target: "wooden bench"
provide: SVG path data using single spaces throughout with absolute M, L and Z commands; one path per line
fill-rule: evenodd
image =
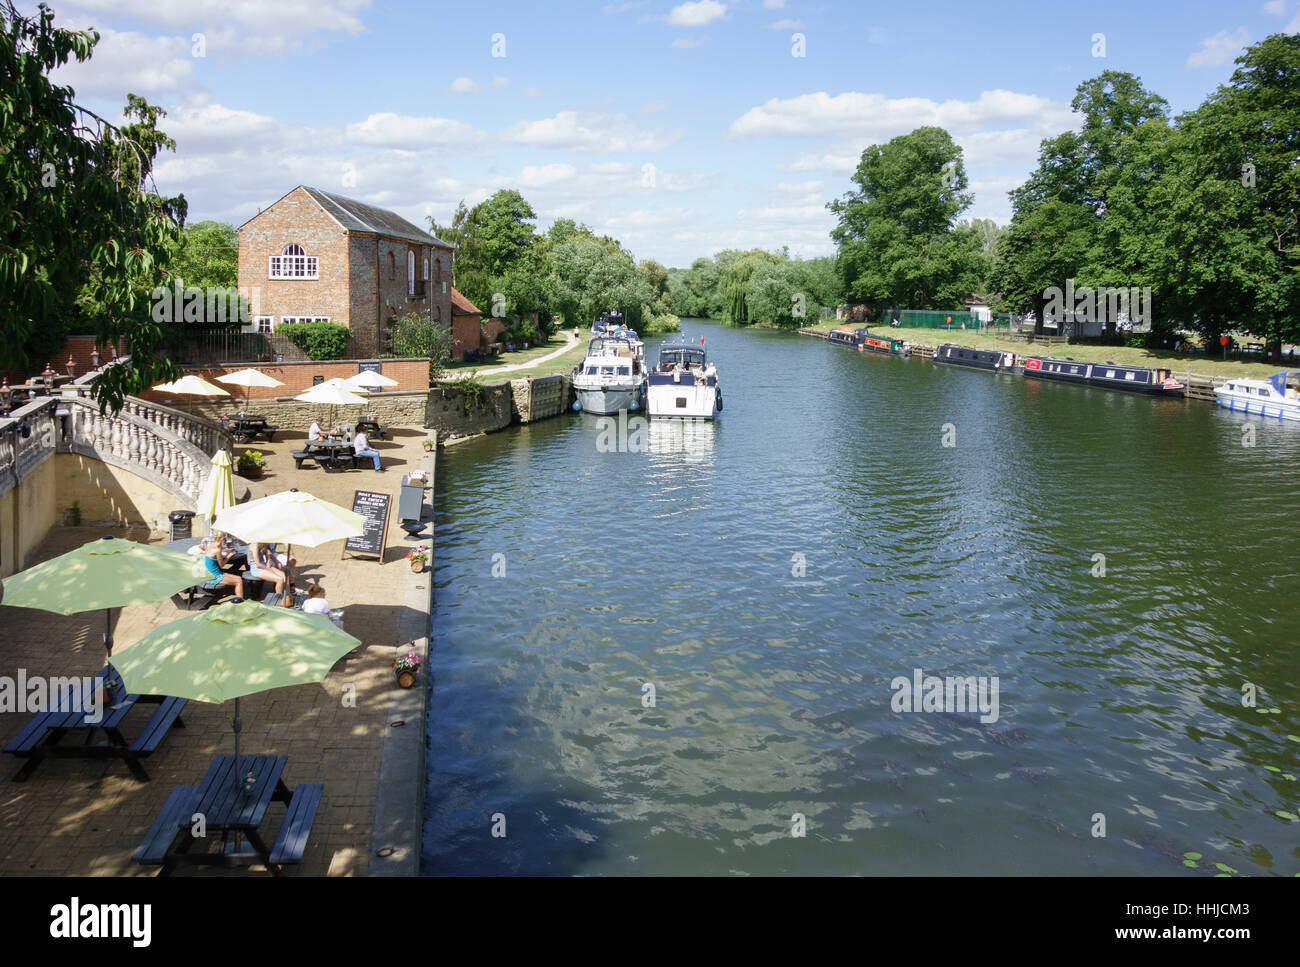
M 301 862 L 311 828 L 323 794 L 323 784 L 299 784 L 292 795 L 283 824 L 270 853 L 270 863 L 277 865 L 296 864 Z
M 302 469 L 303 462 L 307 460 L 317 463 L 315 455 L 306 450 L 291 450 L 291 455 L 294 461 L 296 469 Z
M 182 593 L 186 595 L 186 611 L 190 610 L 196 597 L 207 598 L 210 603 L 214 603 L 234 591 L 233 585 L 223 584 L 213 587 L 205 587 L 202 583 L 191 587 Z
M 131 857 L 132 861 L 144 864 L 163 864 L 165 873 L 167 855 L 176 839 L 183 824 L 191 819 L 198 797 L 198 786 L 182 786 L 174 789 L 168 798 L 155 822 Z
M 148 756 L 156 750 L 171 727 L 185 728 L 184 723 L 180 715 L 188 701 L 184 698 L 169 696 L 162 701 L 140 734 L 128 747 L 126 761 L 128 767 L 140 781 L 149 781 L 149 777 L 138 760 Z

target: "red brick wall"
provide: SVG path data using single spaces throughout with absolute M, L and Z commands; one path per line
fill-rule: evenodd
M 331 322 L 349 325 L 350 285 L 347 239 L 340 225 L 324 212 L 308 193 L 298 188 L 242 226 L 239 231 L 238 286 L 250 292 L 250 311 L 252 315 L 272 315 L 277 326 L 283 316 L 328 316 Z M 317 257 L 319 280 L 273 280 L 269 278 L 269 256 L 280 254 L 289 243 L 298 243 L 307 255 Z
M 480 348 L 481 342 L 480 332 L 485 338 L 485 344 L 495 341 L 505 327 L 504 321 L 496 318 L 484 318 L 478 315 L 457 313 L 452 315 L 453 359 L 463 360 L 465 350 Z
M 282 398 L 290 398 L 311 388 L 314 376 L 319 375 L 325 380 L 350 377 L 358 372 L 357 361 L 291 362 L 271 364 L 186 367 L 186 374 L 193 373 L 225 389 L 232 394 L 230 399 L 218 398 L 218 402 L 228 402 L 232 410 L 238 407 L 248 393 L 251 400 Z M 385 388 L 392 392 L 428 389 L 429 364 L 427 359 L 386 359 L 381 361 L 381 374 L 398 381 L 398 386 Z M 217 382 L 216 377 L 246 368 L 254 368 L 282 382 L 284 386 L 247 388 Z M 200 402 L 205 398 L 186 396 L 175 396 L 150 390 L 138 395 L 147 400 L 162 403 L 169 401 Z

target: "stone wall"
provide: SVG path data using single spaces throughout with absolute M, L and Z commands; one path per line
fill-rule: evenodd
M 59 518 L 77 502 L 83 524 L 103 524 L 113 526 L 140 525 L 152 527 L 171 510 L 187 509 L 175 496 L 137 474 L 90 457 L 72 453 L 58 453 L 52 461 L 57 483 L 54 510 Z
M 503 429 L 514 421 L 511 385 L 507 383 L 486 388 L 487 406 L 472 408 L 466 415 L 461 390 L 453 386 L 439 386 L 429 390 L 425 426 L 437 429 L 439 443 L 450 442 L 479 434 Z
M 427 413 L 427 391 L 373 393 L 367 401 L 370 415 L 383 426 L 424 427 Z M 259 401 L 255 408 L 255 413 L 283 430 L 306 432 L 313 419 L 319 419 L 324 425 L 332 413 L 329 404 L 311 404 L 287 398 Z M 176 407 L 213 420 L 219 420 L 222 414 L 230 412 L 232 408 L 230 402 L 215 403 L 208 402 Z M 335 422 L 351 422 L 366 409 L 359 406 L 333 407 Z
M 565 412 L 569 405 L 571 382 L 568 376 L 558 374 L 551 376 L 511 380 L 514 418 L 521 423 L 528 423 Z
M 52 454 L 24 477 L 19 485 L 0 496 L 0 577 L 15 573 L 27 567 L 29 556 L 57 521 L 57 487 L 59 479 Z

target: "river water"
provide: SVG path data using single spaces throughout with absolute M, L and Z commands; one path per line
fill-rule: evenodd
M 423 867 L 427 874 L 1215 874 L 1220 868 L 1252 875 L 1300 873 L 1300 824 L 1276 814 L 1300 813 L 1300 674 L 1297 670 L 1300 426 L 1265 424 L 1200 403 L 1160 400 L 855 353 L 809 337 L 685 321 L 687 335 L 707 335 L 726 395 L 717 425 L 630 427 L 622 451 L 591 415 L 569 415 L 473 440 L 440 452 Z M 983 678 L 985 710 L 904 710 L 902 681 L 919 676 Z

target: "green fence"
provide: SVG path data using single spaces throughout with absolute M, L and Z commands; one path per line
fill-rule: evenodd
M 1004 313 L 995 315 L 990 322 L 982 322 L 970 309 L 944 310 L 919 310 L 894 308 L 882 313 L 880 325 L 891 325 L 896 321 L 901 328 L 924 328 L 953 331 L 974 330 L 982 330 L 990 327 L 1009 328 L 1011 323 L 1011 314 Z

